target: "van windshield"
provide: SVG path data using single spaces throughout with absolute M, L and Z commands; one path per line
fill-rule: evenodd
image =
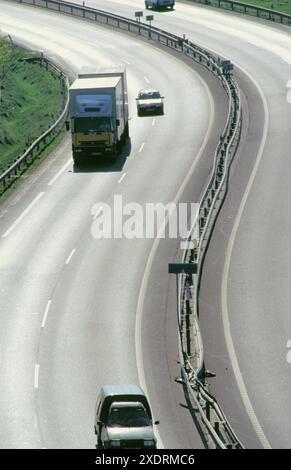
M 75 132 L 108 132 L 112 131 L 112 123 L 110 118 L 108 117 L 88 117 L 86 118 L 76 118 L 75 121 Z
M 143 408 L 125 407 L 120 408 L 112 408 L 108 417 L 108 426 L 115 427 L 143 427 L 150 426 L 150 422 L 148 416 Z

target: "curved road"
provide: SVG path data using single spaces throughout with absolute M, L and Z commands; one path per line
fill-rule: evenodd
M 122 62 L 127 64 L 130 107 L 130 142 L 119 161 L 113 166 L 102 166 L 77 170 L 72 164 L 69 137 L 39 169 L 21 185 L 1 207 L 0 270 L 1 285 L 0 441 L 3 448 L 93 448 L 95 441 L 93 430 L 94 407 L 98 389 L 105 383 L 141 383 L 146 388 L 142 361 L 140 325 L 135 326 L 137 305 L 142 294 L 141 285 L 153 240 L 135 240 L 121 239 L 95 240 L 92 234 L 92 212 L 96 203 L 113 204 L 114 195 L 121 195 L 125 203 L 168 202 L 180 199 L 184 188 L 193 174 L 197 200 L 211 168 L 213 150 L 224 123 L 226 101 L 218 85 L 215 99 L 219 106 L 215 107 L 208 85 L 193 69 L 176 58 L 133 38 L 74 19 L 13 4 L 1 3 L 1 31 L 29 47 L 43 50 L 73 73 L 85 65 Z M 162 373 L 151 382 L 162 387 L 158 399 L 151 398 L 154 413 L 161 421 L 158 433 L 160 447 L 195 447 L 203 445 L 187 409 L 181 387 L 175 383 L 168 361 L 172 361 L 179 375 L 177 364 L 178 352 L 175 319 L 173 315 L 173 325 L 168 329 L 173 344 L 167 354 L 155 359 Z M 166 97 L 166 115 L 154 118 L 136 118 L 135 100 L 138 90 L 150 86 L 159 87 Z M 160 344 L 165 344 L 162 327 Z M 156 345 L 156 337 L 151 337 L 148 341 Z M 165 370 L 166 380 L 161 381 Z
M 207 367 L 218 374 L 211 382 L 211 389 L 216 395 L 244 444 L 249 447 L 290 447 L 289 439 L 291 423 L 288 401 L 291 382 L 286 345 L 291 335 L 288 311 L 290 303 L 290 253 L 288 242 L 291 229 L 288 211 L 291 196 L 288 183 L 291 110 L 286 98 L 291 59 L 290 29 L 250 18 L 179 2 L 172 13 L 155 13 L 155 24 L 187 37 L 235 61 L 244 94 L 247 128 L 240 155 L 234 166 L 229 196 L 220 217 L 207 259 L 201 295 L 201 319 L 205 343 Z M 5 205 L 1 226 L 4 234 L 36 195 L 40 198 L 24 220 L 1 243 L 1 278 L 1 305 L 4 327 L 1 331 L 1 373 L 5 379 L 1 383 L 1 425 L 4 447 L 35 446 L 86 446 L 93 441 L 87 428 L 92 412 L 88 403 L 94 401 L 96 387 L 114 373 L 117 380 L 138 381 L 134 355 L 133 322 L 145 263 L 152 243 L 136 243 L 135 257 L 127 263 L 134 243 L 105 243 L 101 250 L 92 240 L 89 231 L 84 233 L 83 223 L 91 224 L 88 211 L 94 202 L 111 200 L 119 176 L 111 172 L 71 174 L 68 167 L 51 187 L 46 186 L 57 170 L 48 164 L 46 171 L 39 175 L 32 191 L 26 190 L 20 203 L 9 202 Z M 209 94 L 189 69 L 176 73 L 177 62 L 155 50 L 150 63 L 145 45 L 139 46 L 137 57 L 133 41 L 113 34 L 92 27 L 93 52 L 98 57 L 116 57 L 112 38 L 127 55 L 123 57 L 131 64 L 130 89 L 136 90 L 144 84 L 145 76 L 167 96 L 167 105 L 174 112 L 155 122 L 131 119 L 132 149 L 126 163 L 132 170 L 132 183 L 129 170 L 119 187 L 129 201 L 147 201 L 150 196 L 165 202 L 174 198 L 182 183 L 192 160 L 190 148 L 197 156 L 206 135 L 211 113 Z M 3 30 L 64 57 L 71 64 L 80 65 L 80 55 L 88 55 L 81 40 L 91 34 L 89 25 L 59 29 L 62 24 L 77 24 L 74 20 L 1 3 Z M 161 441 L 166 447 L 193 446 L 192 438 L 187 439 L 188 422 L 183 423 L 182 406 L 171 426 L 167 420 L 160 427 Z M 156 377 L 159 361 L 146 361 L 150 354 L 145 345 L 146 375 L 146 382 L 155 414 L 166 415 Z M 151 311 L 154 324 L 161 321 L 149 306 L 159 295 L 163 310 L 167 312 L 165 282 L 158 283 L 156 273 L 149 282 L 145 311 Z M 139 1 L 98 1 L 98 7 L 133 17 L 134 11 L 142 8 Z M 99 351 L 106 360 L 106 368 L 98 368 L 96 342 L 87 340 L 91 335 L 94 340 L 102 328 L 102 338 Z M 185 150 L 178 166 L 175 148 L 170 145 L 164 149 L 179 124 L 179 132 L 174 142 Z M 209 161 L 197 166 L 204 170 L 204 178 L 196 178 L 197 197 L 206 177 Z M 202 100 L 196 108 L 189 106 L 186 92 L 192 85 L 195 100 Z M 40 364 L 38 393 L 32 388 L 36 359 Z M 145 331 L 159 352 L 159 340 L 148 324 Z M 52 299 L 45 327 L 41 329 L 41 317 Z M 103 34 L 106 51 L 96 44 L 95 34 Z M 59 159 L 64 163 L 70 152 L 66 146 Z M 64 267 L 65 261 L 75 247 L 76 251 L 69 265 Z M 127 364 L 117 359 L 126 352 L 129 359 Z M 102 273 L 91 261 L 95 257 L 102 266 Z M 41 26 L 31 33 L 30 20 Z M 141 144 L 150 140 L 152 145 L 145 145 L 138 159 Z M 175 340 L 163 342 L 175 350 Z M 174 355 L 168 361 L 170 377 Z M 112 335 L 118 339 L 113 343 L 105 340 Z M 175 100 L 183 89 L 184 100 Z M 78 34 L 77 46 L 69 46 Z M 19 417 L 24 431 L 19 433 Z M 172 67 L 175 79 L 167 72 Z M 172 63 L 161 67 L 165 59 Z M 16 17 L 11 20 L 11 8 Z M 157 168 L 162 171 L 157 179 Z M 77 420 L 80 426 L 71 426 Z
M 206 262 L 202 287 L 200 308 L 207 367 L 217 373 L 217 378 L 210 380 L 212 390 L 222 405 L 243 443 L 249 447 L 259 447 L 290 448 L 291 418 L 289 403 L 289 392 L 291 385 L 290 365 L 287 361 L 287 345 L 291 337 L 290 308 L 291 301 L 290 286 L 291 281 L 289 235 L 291 231 L 290 207 L 291 195 L 289 182 L 290 166 L 290 150 L 291 107 L 287 100 L 287 93 L 290 86 L 291 42 L 291 28 L 240 15 L 228 13 L 214 9 L 191 5 L 186 2 L 177 2 L 175 12 L 163 14 L 155 12 L 155 25 L 165 27 L 176 33 L 181 34 L 233 60 L 237 67 L 238 78 L 245 94 L 245 109 L 247 113 L 248 134 L 233 170 L 230 191 L 224 208 L 220 216 Z M 98 2 L 98 7 L 110 9 L 128 15 L 134 9 L 138 8 L 139 2 Z M 247 84 L 248 79 L 254 84 L 251 90 Z

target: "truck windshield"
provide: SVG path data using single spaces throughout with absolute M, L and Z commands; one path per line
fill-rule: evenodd
M 143 427 L 150 426 L 150 422 L 148 416 L 143 408 L 123 407 L 121 408 L 113 408 L 110 413 L 108 417 L 108 426 L 115 427 Z
M 112 130 L 112 126 L 111 119 L 108 117 L 89 117 L 87 118 L 79 118 L 75 119 L 75 132 L 111 132 Z

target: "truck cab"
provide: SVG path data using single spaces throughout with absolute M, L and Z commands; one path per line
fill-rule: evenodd
M 97 448 L 156 448 L 156 439 L 154 434 L 152 416 L 150 406 L 144 393 L 140 387 L 136 385 L 114 386 L 108 385 L 101 388 L 96 404 L 94 429 L 97 436 Z M 153 423 L 158 425 L 158 422 Z

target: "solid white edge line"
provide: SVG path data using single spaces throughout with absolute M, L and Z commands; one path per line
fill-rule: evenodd
M 118 184 L 120 184 L 125 177 L 126 176 L 126 172 L 125 171 L 118 181 Z
M 230 265 L 230 261 L 233 247 L 238 228 L 234 226 L 230 237 L 229 244 L 227 248 L 226 260 L 223 271 L 223 276 L 221 289 L 222 315 L 223 325 L 226 342 L 231 361 L 233 360 L 232 365 L 239 390 L 246 410 L 257 435 L 264 448 L 272 448 L 260 425 L 250 401 L 243 378 L 241 374 L 231 335 L 229 316 L 227 306 L 227 279 Z M 235 220 L 240 220 L 243 211 L 250 191 L 253 184 L 258 167 L 262 157 L 263 151 L 267 137 L 267 131 L 269 124 L 269 113 L 266 99 L 260 86 L 251 74 L 244 69 L 241 65 L 234 61 L 233 64 L 245 74 L 253 83 L 257 89 L 261 97 L 263 103 L 265 115 L 265 121 L 262 141 L 256 160 L 255 164 L 240 205 L 239 210 Z M 212 48 L 212 52 L 223 58 L 227 58 L 224 55 Z M 197 43 L 197 45 L 202 47 L 202 45 Z M 241 213 L 240 217 L 238 218 L 239 213 Z
M 65 263 L 67 265 L 69 264 L 72 258 L 76 251 L 75 247 L 74 250 L 73 248 Z
M 142 280 L 138 298 L 136 314 L 135 333 L 136 355 L 137 371 L 140 384 L 149 398 L 147 390 L 143 360 L 142 349 L 142 332 L 141 328 L 142 320 L 142 315 L 146 291 L 152 266 L 160 241 L 160 239 L 156 238 L 153 243 L 145 268 Z M 209 139 L 210 133 L 212 129 L 214 120 L 214 101 L 207 84 L 198 74 L 198 73 L 189 66 L 187 66 L 202 84 L 206 91 L 210 104 L 210 117 L 207 130 L 201 147 L 188 172 L 173 201 L 175 203 L 180 199 L 186 186 L 193 175 L 193 173 L 201 157 Z M 157 429 L 154 430 L 158 440 L 159 448 L 164 448 L 164 446 L 159 433 Z
M 34 388 L 36 389 L 38 388 L 39 374 L 39 366 L 40 368 L 39 364 L 35 364 L 34 380 Z
M 264 448 L 272 448 L 258 420 L 250 400 L 242 374 L 240 370 L 239 364 L 232 338 L 227 301 L 227 288 L 230 265 L 233 248 L 242 215 L 256 176 L 257 171 L 261 162 L 266 141 L 269 124 L 269 113 L 266 99 L 260 86 L 250 74 L 238 66 L 249 78 L 253 83 L 259 92 L 264 106 L 265 120 L 262 140 L 250 178 L 240 204 L 234 223 L 228 243 L 223 271 L 221 291 L 222 317 L 226 343 L 236 380 L 241 396 L 244 405 L 254 429 L 260 441 Z
M 29 205 L 16 220 L 10 227 L 2 236 L 2 238 L 5 238 L 9 236 L 11 232 L 15 229 L 22 220 L 36 204 L 41 198 L 45 193 L 44 192 L 40 192 Z
M 121 60 L 128 65 L 130 65 L 130 62 L 127 60 L 123 58 Z
M 48 184 L 48 186 L 52 186 L 58 178 L 72 162 L 73 161 L 72 158 L 70 158 L 59 171 L 50 181 Z
M 143 142 L 140 147 L 139 151 L 137 152 L 141 153 L 145 145 L 145 143 Z
M 53 301 L 49 300 L 46 307 L 43 317 L 41 325 L 42 328 L 44 328 L 49 311 L 51 304 L 51 302 Z

